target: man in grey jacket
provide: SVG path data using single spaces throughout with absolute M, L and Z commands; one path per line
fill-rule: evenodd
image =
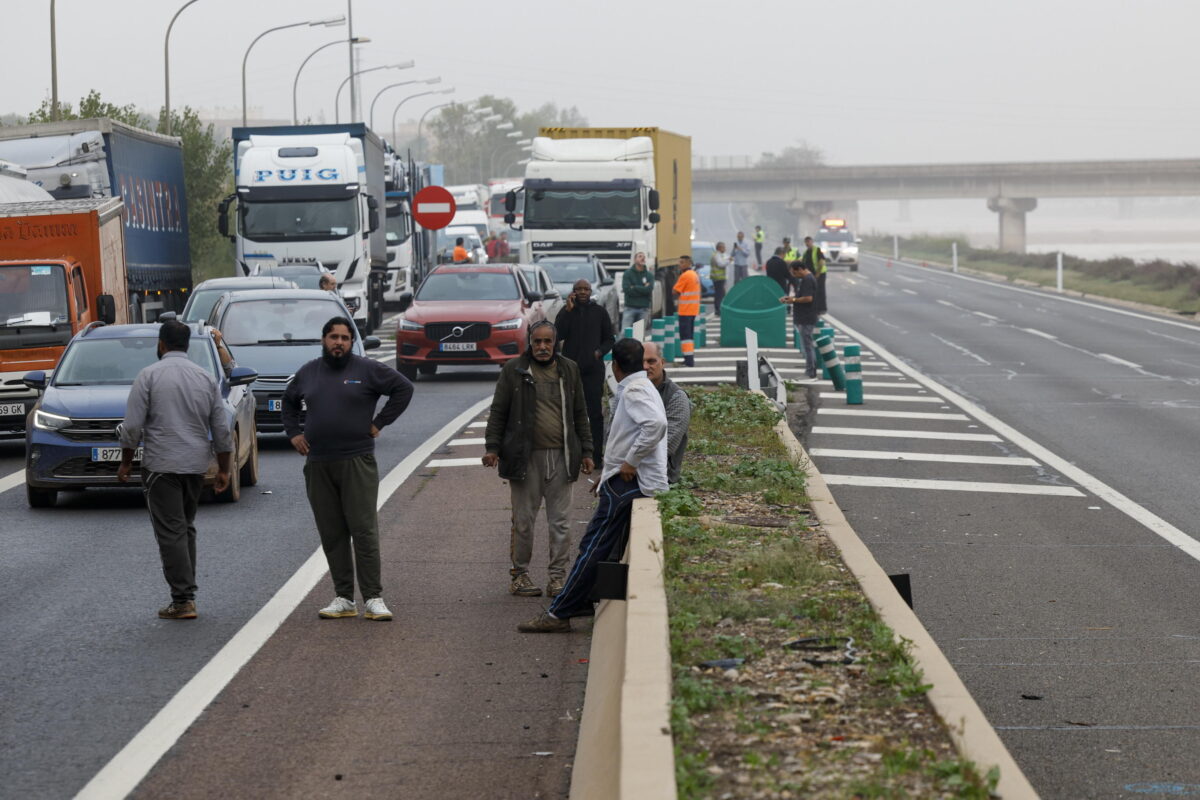
M 213 488 L 219 493 L 228 489 L 231 465 L 232 438 L 216 377 L 187 357 L 191 329 L 173 318 L 163 323 L 159 331 L 158 361 L 142 369 L 135 378 L 128 397 L 125 417 L 118 429 L 123 454 L 116 478 L 123 484 L 129 480 L 136 448 L 142 442 L 141 480 L 163 566 L 163 573 L 171 592 L 171 604 L 158 611 L 159 618 L 177 620 L 196 618 L 196 531 L 194 521 L 205 474 L 215 451 L 219 468 Z
M 549 536 L 549 580 L 546 593 L 553 598 L 561 592 L 569 562 L 571 485 L 577 480 L 579 472 L 592 473 L 592 433 L 578 366 L 565 356 L 556 354 L 557 333 L 554 325 L 543 320 L 530 326 L 528 352 L 506 364 L 498 381 L 485 434 L 486 452 L 481 461 L 485 467 L 499 467 L 500 477 L 509 480 L 512 510 L 510 594 L 535 598 L 543 592 L 528 575 L 536 517 L 544 499 Z
M 671 486 L 677 485 L 681 478 L 682 463 L 687 447 L 691 410 L 690 400 L 684 390 L 667 377 L 660 344 L 652 343 L 644 343 L 644 367 L 648 378 L 658 391 L 664 406 L 668 425 L 667 430 L 668 481 Z

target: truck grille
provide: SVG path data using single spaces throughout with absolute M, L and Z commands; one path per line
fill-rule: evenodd
M 69 440 L 83 442 L 89 442 L 116 441 L 116 429 L 123 419 L 72 419 L 70 427 L 59 429 L 58 433 Z
M 481 342 L 489 338 L 491 334 L 491 327 L 489 323 L 479 322 L 439 322 L 426 324 L 425 329 L 425 337 L 431 340 L 439 342 L 445 340 L 457 342 Z

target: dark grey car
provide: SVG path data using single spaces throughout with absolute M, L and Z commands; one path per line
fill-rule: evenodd
M 534 260 L 537 265 L 543 267 L 565 300 L 572 293 L 574 283 L 581 278 L 588 280 L 592 287 L 593 301 L 604 308 L 609 315 L 614 331 L 620 331 L 620 287 L 616 285 L 615 279 L 596 255 L 590 254 L 586 256 L 544 256 Z

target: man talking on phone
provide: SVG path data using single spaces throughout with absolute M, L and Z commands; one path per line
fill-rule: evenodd
M 602 401 L 605 378 L 605 367 L 603 356 L 611 350 L 615 341 L 612 324 L 607 311 L 592 301 L 592 286 L 585 278 L 576 281 L 563 309 L 558 313 L 555 324 L 562 347 L 562 354 L 578 365 L 589 419 L 591 425 L 594 458 L 598 463 L 603 458 L 604 427 Z

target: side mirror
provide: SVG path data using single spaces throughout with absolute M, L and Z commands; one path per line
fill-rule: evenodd
M 363 344 L 364 350 L 371 350 L 378 349 L 382 344 L 381 338 L 374 336 L 366 336 L 363 340 Z
M 648 191 L 648 205 L 651 210 L 657 210 L 660 206 L 660 197 L 659 193 L 655 188 Z
M 48 383 L 48 379 L 45 371 L 40 371 L 27 372 L 23 377 L 22 381 L 27 388 L 38 391 L 44 391 Z
M 540 292 L 530 291 L 525 294 L 526 301 L 532 304 L 532 303 L 540 301 L 544 299 L 544 295 Z
M 401 293 L 398 299 L 399 310 L 402 312 L 406 311 L 411 307 L 414 297 L 412 291 L 406 291 Z
M 508 218 L 516 209 L 516 190 L 508 190 L 505 195 L 505 210 L 510 213 L 506 217 L 506 221 L 509 221 Z
M 218 206 L 218 230 L 221 235 L 233 241 L 237 238 L 230 234 L 229 228 L 228 211 L 231 202 L 236 198 L 236 194 L 230 194 L 221 201 Z
M 601 281 L 601 285 L 613 285 L 614 281 L 613 277 L 607 273 Z
M 229 375 L 229 382 L 231 386 L 237 386 L 248 385 L 257 380 L 258 374 L 256 370 L 248 367 L 238 366 L 232 368 Z
M 108 325 L 114 324 L 116 320 L 116 311 L 115 298 L 109 294 L 99 294 L 96 299 L 96 309 L 98 319 Z
M 661 220 L 661 215 L 656 211 L 652 211 L 648 216 L 648 221 L 652 224 L 658 224 Z
M 514 212 L 507 212 L 504 216 L 504 222 L 509 225 L 514 225 L 516 217 Z

